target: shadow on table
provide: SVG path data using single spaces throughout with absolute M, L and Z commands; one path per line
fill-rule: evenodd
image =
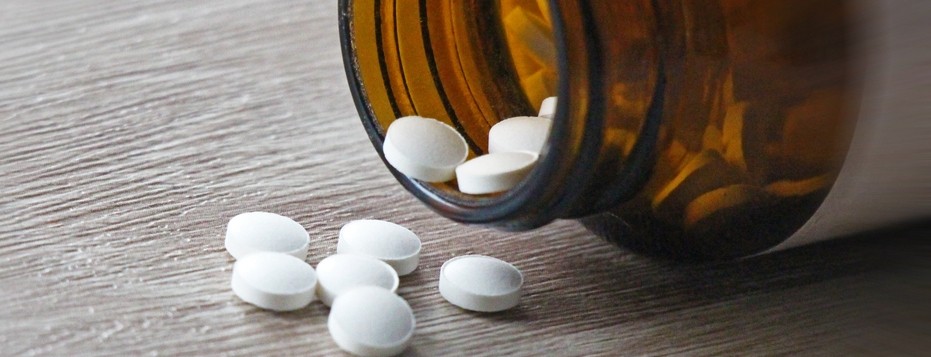
M 905 355 L 931 347 L 926 331 L 931 331 L 931 233 L 931 220 L 736 261 L 698 264 L 684 264 L 638 257 L 577 256 L 578 261 L 567 263 L 564 280 L 572 284 L 560 287 L 568 292 L 564 295 L 548 293 L 538 299 L 544 312 L 535 313 L 537 317 L 559 312 L 571 319 L 590 321 L 585 323 L 571 322 L 581 329 L 609 329 L 613 326 L 650 326 L 651 332 L 676 337 L 674 343 L 691 344 L 732 338 L 735 346 L 769 343 L 784 346 L 797 344 L 799 352 L 825 344 L 833 344 L 828 353 L 885 351 Z M 739 341 L 741 336 L 759 341 Z M 580 291 L 569 291 L 573 286 L 580 287 Z

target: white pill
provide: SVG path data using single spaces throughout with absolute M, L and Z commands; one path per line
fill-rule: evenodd
M 552 120 L 546 118 L 525 116 L 506 119 L 494 125 L 489 132 L 489 153 L 521 151 L 525 151 L 539 154 L 548 138 Z
M 399 277 L 395 270 L 386 263 L 368 256 L 347 254 L 335 254 L 324 259 L 315 267 L 318 279 L 317 294 L 320 299 L 325 305 L 330 306 L 338 295 L 353 288 L 361 286 L 374 286 L 383 288 L 392 292 L 397 290 L 399 283 Z
M 541 104 L 540 110 L 538 116 L 546 118 L 552 119 L 555 113 L 556 109 L 557 101 L 557 97 L 549 97 L 543 100 Z
M 383 145 L 383 151 L 385 158 L 396 170 L 412 178 L 427 182 L 445 182 L 453 179 L 455 167 L 465 161 L 468 155 L 468 147 L 464 138 L 451 126 L 434 119 L 412 116 L 395 119 L 388 128 Z
M 407 275 L 415 270 L 419 262 L 419 255 L 421 248 L 421 241 L 417 235 L 404 227 L 390 222 L 378 220 L 355 220 L 346 224 L 341 228 L 337 245 L 337 254 L 358 254 L 365 255 L 379 259 L 393 267 L 399 276 Z
M 505 191 L 517 185 L 532 169 L 538 158 L 536 154 L 525 152 L 498 152 L 484 155 L 468 161 L 456 168 L 459 191 L 468 194 L 485 194 Z
M 361 356 L 392 356 L 401 353 L 409 344 L 414 332 L 416 323 L 412 310 L 405 300 L 392 292 L 378 287 L 366 286 L 352 289 L 339 295 L 332 305 L 328 319 L 328 328 L 332 338 L 340 348 L 350 353 Z
M 242 300 L 261 308 L 278 311 L 289 311 L 299 309 L 307 305 L 314 299 L 317 277 L 313 268 L 302 260 L 286 254 L 266 252 L 258 252 L 241 258 L 234 263 L 231 283 L 233 292 Z
M 496 258 L 479 255 L 468 255 L 453 258 L 444 263 L 440 270 L 439 289 L 440 293 L 447 301 L 463 309 L 484 312 L 493 312 L 505 310 L 516 306 L 519 302 L 523 277 L 520 271 L 512 265 Z
M 228 252 L 236 259 L 240 259 L 249 254 L 256 252 L 275 252 L 287 254 L 302 259 L 307 255 L 309 243 L 309 236 L 306 230 L 300 224 L 289 218 L 272 213 L 262 212 L 250 212 L 237 215 L 230 220 L 227 226 L 225 245 Z

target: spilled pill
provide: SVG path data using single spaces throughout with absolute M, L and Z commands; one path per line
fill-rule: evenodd
M 533 168 L 538 156 L 528 152 L 497 152 L 481 156 L 466 162 L 456 168 L 456 174 L 460 191 L 467 194 L 485 194 L 505 191 L 517 185 Z
M 455 167 L 465 161 L 468 155 L 468 147 L 464 138 L 451 126 L 434 119 L 412 116 L 397 119 L 389 125 L 383 144 L 383 151 L 386 161 L 399 172 L 412 178 L 427 182 L 445 182 L 453 179 Z
M 447 301 L 463 309 L 482 312 L 493 312 L 505 310 L 516 306 L 519 302 L 523 277 L 520 271 L 512 265 L 496 258 L 479 255 L 467 255 L 453 258 L 444 263 L 441 268 L 439 282 L 439 292 Z
M 495 124 L 489 131 L 488 147 L 489 153 L 520 151 L 525 151 L 539 154 L 547 140 L 552 123 L 551 119 L 536 117 L 525 116 L 509 118 Z
M 414 332 L 416 323 L 413 312 L 407 302 L 399 296 L 382 288 L 369 286 L 355 288 L 340 294 L 333 302 L 327 322 L 329 331 L 333 339 L 340 348 L 350 353 L 361 356 L 391 356 L 399 354 L 406 349 Z
M 302 308 L 310 303 L 314 299 L 317 277 L 313 268 L 301 259 L 283 253 L 257 252 L 241 258 L 234 263 L 231 282 L 233 292 L 242 300 L 261 308 L 277 311 L 288 311 Z
M 307 255 L 309 243 L 309 234 L 300 224 L 289 218 L 277 214 L 265 212 L 250 212 L 237 215 L 228 222 L 224 245 L 227 251 L 236 259 L 240 259 L 249 254 L 256 252 L 274 252 L 287 254 L 303 260 Z
M 320 299 L 325 305 L 330 306 L 338 295 L 353 288 L 361 286 L 374 286 L 382 288 L 395 293 L 399 284 L 399 277 L 393 268 L 386 263 L 368 256 L 347 254 L 335 254 L 324 259 L 315 267 L 318 279 L 317 294 Z
M 376 258 L 388 264 L 396 270 L 399 276 L 407 275 L 415 270 L 419 262 L 419 255 L 421 248 L 421 241 L 417 235 L 406 228 L 391 222 L 369 219 L 352 221 L 346 224 L 340 229 L 337 247 L 337 254 L 359 254 Z

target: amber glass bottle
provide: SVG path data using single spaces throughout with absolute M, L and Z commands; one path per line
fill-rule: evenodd
M 352 93 L 366 129 L 379 152 L 386 127 L 397 117 L 415 115 L 436 118 L 457 128 L 466 138 L 473 156 L 486 152 L 488 128 L 504 118 L 535 114 L 543 97 L 558 96 L 559 100 L 550 136 L 536 168 L 519 186 L 503 194 L 474 196 L 458 193 L 455 183 L 427 184 L 392 171 L 401 184 L 431 208 L 454 221 L 488 225 L 508 230 L 527 230 L 561 218 L 580 219 L 589 229 L 608 240 L 644 253 L 684 259 L 722 259 L 763 252 L 787 240 L 816 214 L 844 167 L 862 96 L 861 62 L 853 49 L 859 38 L 852 26 L 858 18 L 851 2 L 842 0 L 713 0 L 701 1 L 679 0 L 506 0 L 490 1 L 340 0 L 340 24 L 345 63 Z

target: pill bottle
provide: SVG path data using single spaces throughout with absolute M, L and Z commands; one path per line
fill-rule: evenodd
M 550 135 L 535 168 L 519 186 L 501 194 L 472 196 L 457 192 L 455 182 L 430 185 L 391 171 L 408 191 L 441 215 L 459 222 L 491 226 L 506 230 L 528 230 L 558 219 L 577 219 L 603 238 L 641 253 L 687 260 L 725 259 L 746 256 L 845 235 L 896 222 L 926 217 L 931 207 L 931 108 L 930 27 L 931 1 L 756 0 L 640 0 L 618 1 L 584 0 L 413 1 L 391 0 L 341 0 L 339 17 L 344 59 L 351 91 L 367 132 L 379 153 L 386 129 L 395 118 L 412 115 L 436 118 L 456 128 L 467 139 L 473 157 L 486 152 L 489 127 L 508 117 L 534 115 L 544 97 L 559 97 Z

